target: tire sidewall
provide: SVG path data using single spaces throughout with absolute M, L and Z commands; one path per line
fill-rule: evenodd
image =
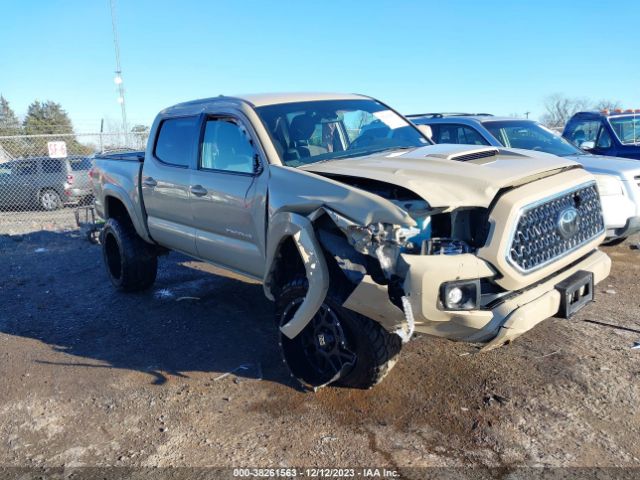
M 117 289 L 121 289 L 123 286 L 123 278 L 125 258 L 123 244 L 123 238 L 121 230 L 121 226 L 115 219 L 111 218 L 105 224 L 101 233 L 101 239 L 103 258 L 104 263 L 107 274 L 111 282 Z M 114 277 L 109 266 L 110 261 L 108 252 L 107 251 L 107 244 L 108 236 L 112 236 L 117 246 L 120 258 L 119 266 L 120 268 L 120 277 L 118 278 Z
M 363 388 L 368 388 L 372 386 L 371 379 L 375 377 L 375 371 L 377 367 L 377 359 L 372 344 L 364 331 L 367 327 L 364 322 L 373 322 L 345 308 L 336 300 L 330 289 L 323 304 L 336 312 L 345 335 L 348 347 L 356 356 L 356 362 L 344 376 L 336 381 L 335 385 L 348 387 Z M 307 291 L 306 280 L 294 282 L 285 286 L 276 301 L 277 320 L 279 325 L 283 320 L 282 315 L 286 307 L 292 302 L 305 296 Z M 304 386 L 320 386 L 311 384 L 304 379 L 297 377 Z M 281 341 L 288 341 L 280 331 Z M 377 324 L 374 328 L 382 328 Z
M 43 210 L 48 211 L 54 211 L 60 208 L 62 202 L 59 194 L 55 190 L 51 189 L 45 189 L 40 192 L 39 197 L 39 205 Z M 53 207 L 49 207 L 44 204 L 44 197 L 48 194 L 54 195 L 55 200 L 55 204 Z

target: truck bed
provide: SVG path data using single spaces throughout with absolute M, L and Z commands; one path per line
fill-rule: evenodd
M 134 161 L 141 163 L 144 162 L 145 155 L 145 151 L 128 151 L 124 152 L 116 152 L 96 154 L 94 159 L 111 160 Z
M 129 151 L 99 154 L 95 155 L 92 177 L 92 183 L 95 194 L 95 207 L 99 217 L 106 218 L 105 212 L 111 207 L 107 205 L 103 205 L 102 201 L 108 194 L 112 199 L 116 199 L 124 205 L 139 235 L 144 239 L 150 241 L 146 225 L 144 206 L 142 200 L 141 183 L 142 169 L 145 155 L 144 151 Z

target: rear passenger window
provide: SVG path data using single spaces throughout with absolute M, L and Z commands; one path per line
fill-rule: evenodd
M 92 166 L 92 162 L 90 158 L 82 158 L 80 159 L 69 159 L 69 162 L 73 171 L 75 171 L 90 170 Z
M 172 165 L 185 167 L 189 166 L 193 145 L 197 135 L 198 117 L 185 117 L 181 118 L 168 119 L 162 122 L 155 146 L 155 156 L 163 162 Z
M 63 171 L 62 161 L 55 159 L 44 159 L 42 163 L 42 169 L 43 173 L 58 173 Z
M 30 161 L 26 162 L 21 162 L 14 164 L 13 170 L 15 174 L 20 175 L 32 175 L 37 173 L 37 166 L 35 161 Z
M 434 141 L 437 143 L 460 144 L 477 145 L 490 145 L 474 128 L 456 124 L 439 124 L 437 129 L 434 129 L 432 124 L 432 132 L 434 132 Z

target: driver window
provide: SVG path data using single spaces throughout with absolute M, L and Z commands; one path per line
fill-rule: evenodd
M 254 158 L 256 154 L 247 131 L 244 127 L 229 119 L 211 119 L 206 122 L 204 136 L 201 149 L 200 169 L 217 170 L 241 173 L 254 173 Z
M 569 139 L 575 146 L 580 147 L 585 142 L 595 142 L 600 125 L 600 121 L 587 120 L 583 121 L 579 121 L 575 123 L 573 132 L 569 134 Z
M 596 146 L 599 148 L 604 148 L 602 149 L 610 148 L 612 144 L 612 140 L 610 135 L 608 131 L 603 127 L 602 127 L 600 131 L 600 132 Z

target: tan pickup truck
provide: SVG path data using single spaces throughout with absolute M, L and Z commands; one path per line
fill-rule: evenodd
M 491 147 L 432 145 L 423 132 L 381 101 L 357 94 L 275 94 L 212 98 L 180 104 L 160 112 L 153 125 L 146 152 L 97 156 L 91 175 L 98 213 L 106 220 L 101 236 L 106 268 L 113 285 L 124 291 L 143 290 L 154 283 L 159 255 L 171 249 L 262 281 L 267 298 L 274 300 L 283 356 L 293 375 L 312 388 L 332 383 L 365 389 L 380 381 L 393 365 L 402 346 L 415 331 L 492 348 L 508 342 L 550 316 L 568 317 L 593 299 L 594 285 L 609 275 L 610 259 L 597 249 L 605 234 L 598 190 L 592 176 L 575 163 L 546 155 Z

